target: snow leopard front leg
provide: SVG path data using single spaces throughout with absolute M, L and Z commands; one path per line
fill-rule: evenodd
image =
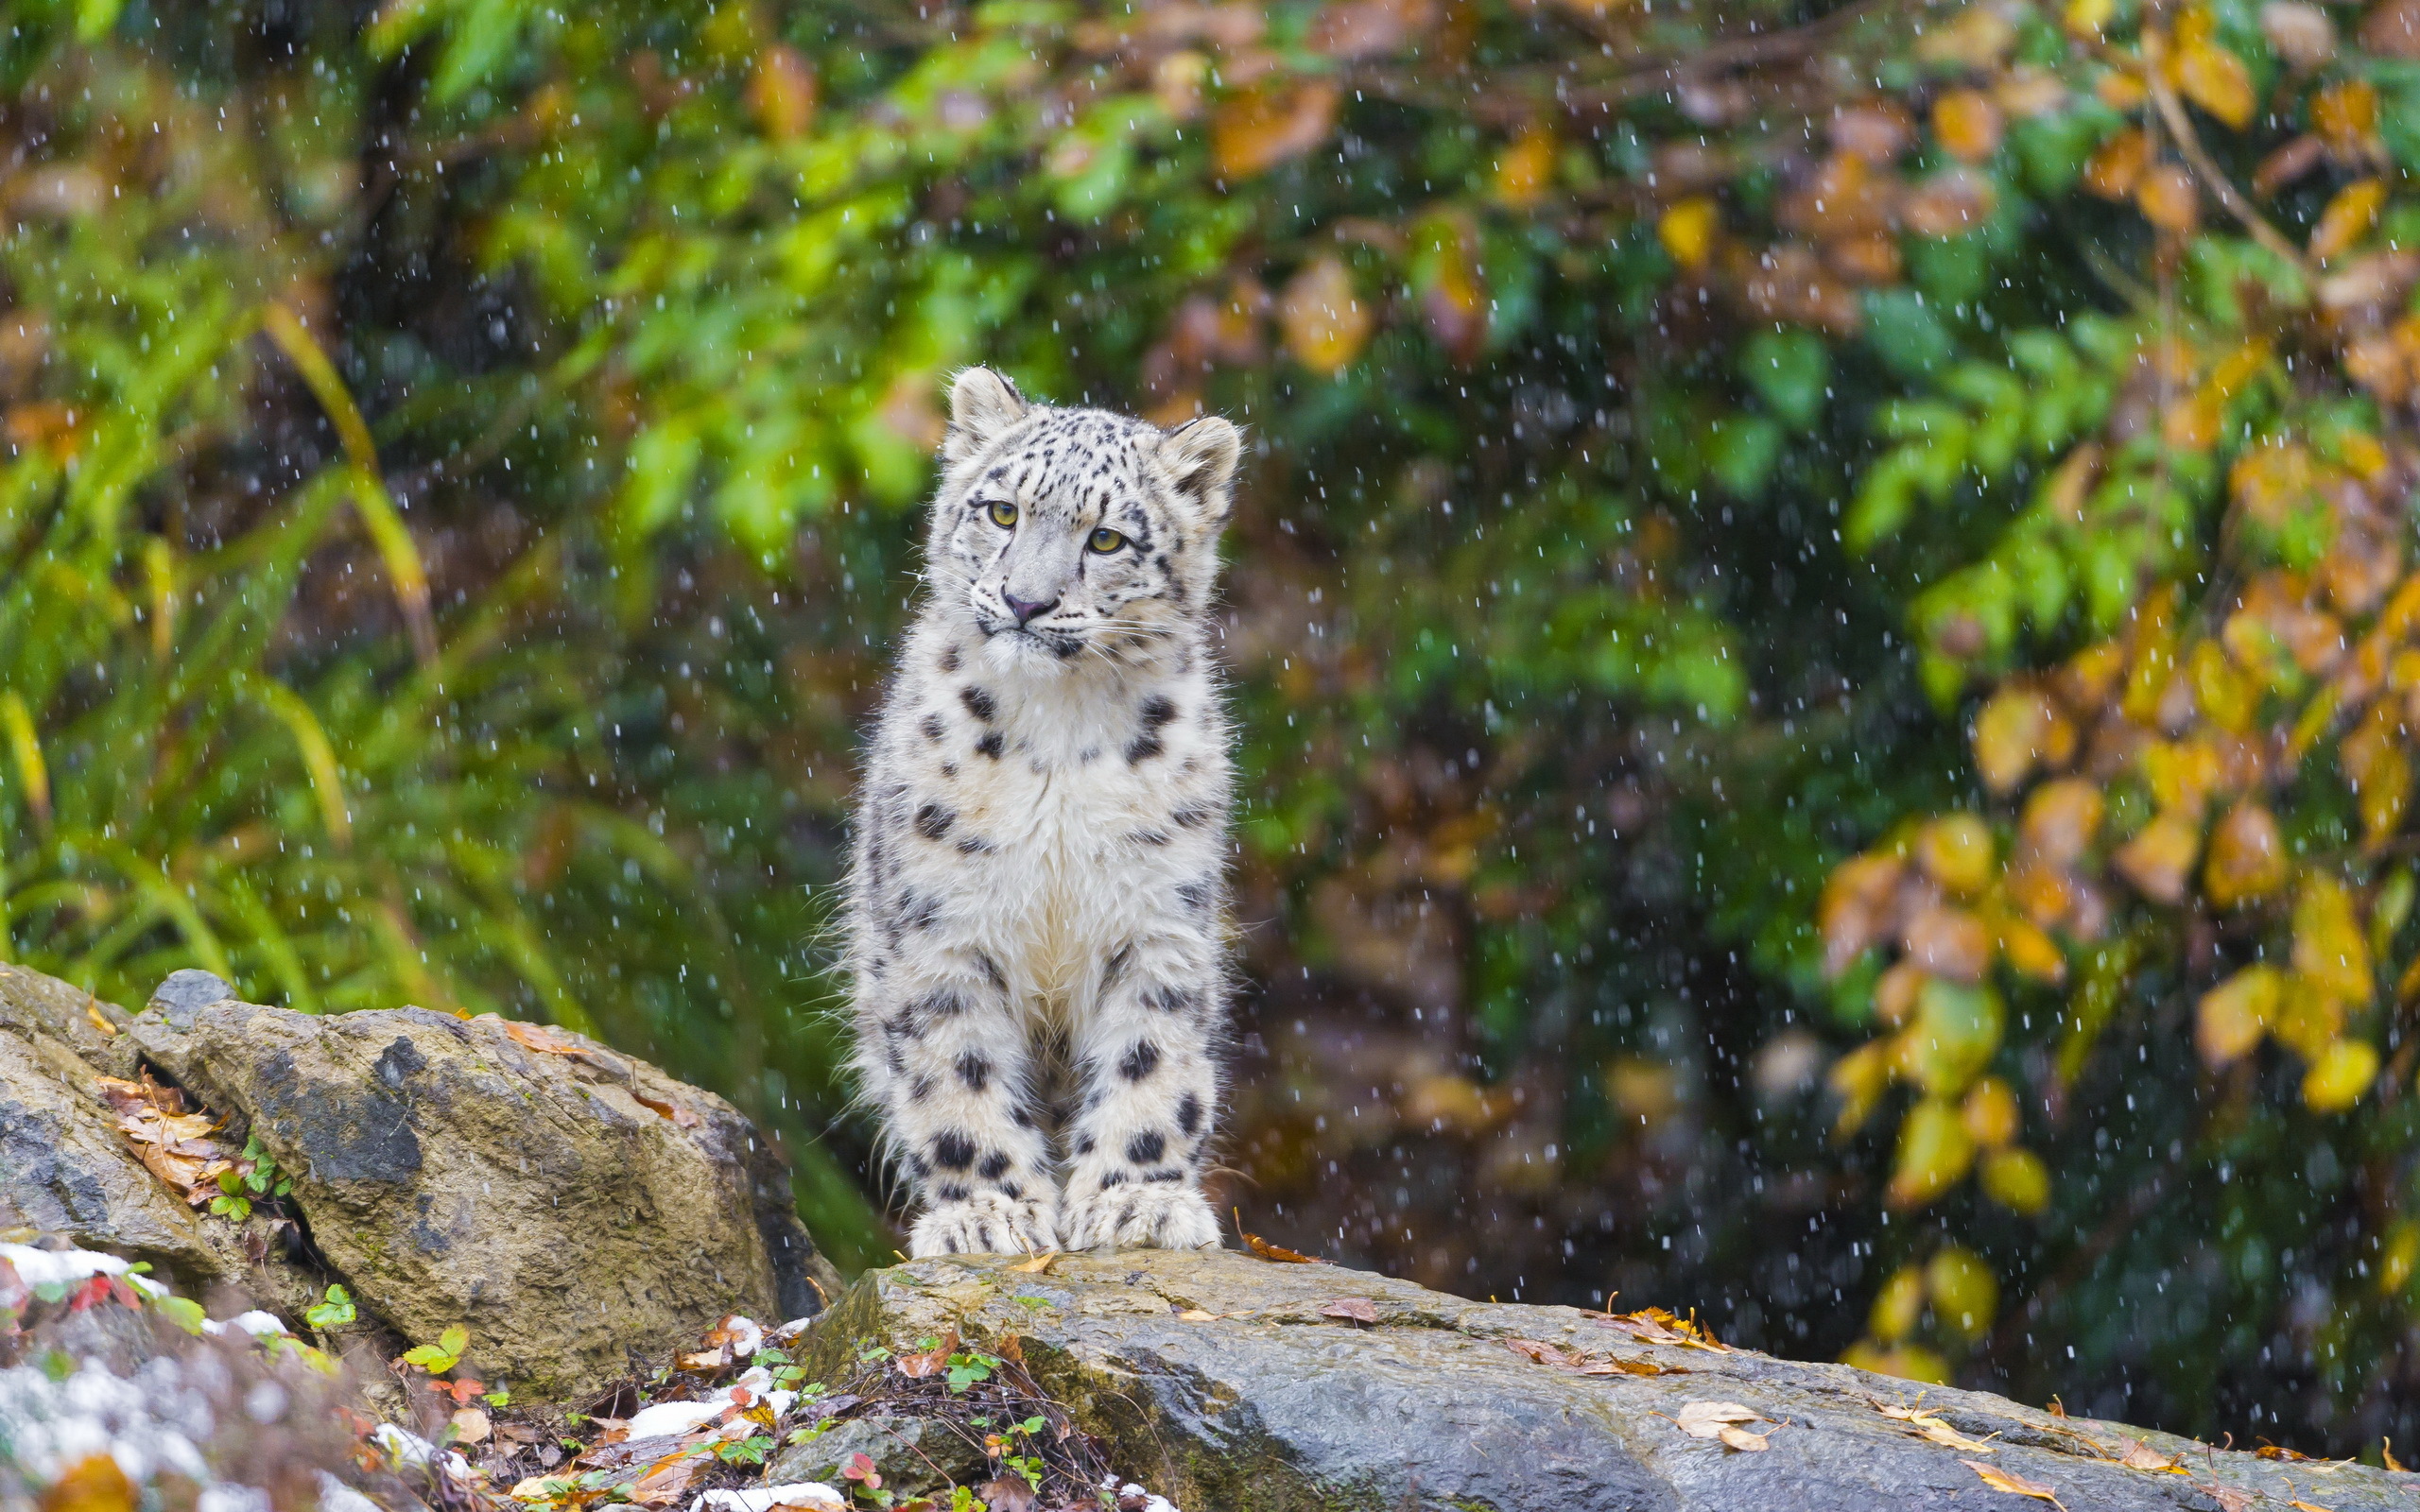
M 1052 1212 L 1055 1196 L 1048 1143 L 1040 1126 L 1026 1037 L 997 970 L 979 957 L 972 973 L 933 970 L 946 962 L 927 962 L 924 971 L 902 976 L 903 960 L 893 957 L 872 990 L 861 991 L 857 1013 L 860 1071 L 907 1161 L 925 1209 L 910 1228 L 910 1254 L 917 1259 L 936 1254 L 1040 1252 L 1059 1247 Z
M 1061 1240 L 1073 1250 L 1103 1247 L 1211 1248 L 1219 1243 L 1219 1222 L 1199 1187 L 1219 1107 L 1224 1007 L 1223 978 L 1216 957 L 1196 939 L 1130 944 L 1109 959 L 1092 1012 L 1079 1027 L 1074 1055 L 1081 1091 L 1069 1136 L 1070 1159 L 1057 1222 Z

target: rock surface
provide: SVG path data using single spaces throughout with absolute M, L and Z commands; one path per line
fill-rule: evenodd
M 408 1007 L 319 1017 L 227 999 L 204 1004 L 190 990 L 150 1007 L 125 1031 L 144 1059 L 213 1109 L 238 1117 L 294 1182 L 292 1198 L 326 1263 L 406 1338 L 426 1343 L 458 1322 L 469 1329 L 471 1366 L 525 1393 L 559 1398 L 619 1375 L 734 1312 L 776 1319 L 812 1314 L 837 1279 L 797 1221 L 780 1163 L 746 1118 L 722 1100 L 575 1034 Z
M 1619 1321 L 1566 1308 L 1472 1303 L 1397 1280 L 1326 1265 L 1279 1264 L 1233 1252 L 1135 1252 L 1059 1258 L 1041 1275 L 987 1257 L 922 1261 L 863 1277 L 809 1332 L 804 1362 L 815 1374 L 834 1373 L 873 1343 L 903 1350 L 954 1328 L 977 1348 L 1015 1338 L 1028 1371 L 1090 1431 L 1109 1439 L 1115 1468 L 1192 1512 L 1422 1508 L 1539 1512 L 1702 1509 L 1716 1512 L 1867 1512 L 1962 1507 L 1999 1512 L 2049 1503 L 1992 1486 L 1968 1462 L 2046 1489 L 2071 1512 L 2324 1506 L 2338 1512 L 2420 1508 L 2420 1477 L 2353 1466 L 2270 1461 L 2105 1422 L 2066 1418 L 1985 1394 L 1928 1387 L 1841 1366 L 1651 1341 Z M 1734 1403 L 1754 1415 L 1764 1451 L 1735 1449 L 1680 1427 L 1690 1402 Z
M 464 1366 L 529 1399 L 562 1399 L 596 1389 L 702 1333 L 727 1312 L 775 1320 L 812 1314 L 840 1283 L 796 1220 L 781 1162 L 742 1114 L 719 1099 L 577 1035 L 489 1018 L 466 1022 L 414 1007 L 319 1017 L 238 1002 L 208 972 L 179 971 L 137 1016 L 33 971 L 0 966 L 0 1200 L 32 1227 L 150 1261 L 197 1293 L 233 1285 L 293 1322 L 330 1280 L 347 1285 L 366 1317 L 410 1344 L 432 1343 L 456 1323 L 471 1332 Z M 256 1214 L 248 1225 L 199 1214 L 137 1159 L 94 1088 L 97 1076 L 130 1077 L 148 1069 L 226 1122 L 221 1143 L 254 1137 L 293 1182 L 285 1226 Z
M 18 967 L 0 966 L 0 1199 L 26 1224 L 86 1244 L 125 1251 L 203 1285 L 240 1281 L 244 1268 L 229 1246 L 215 1241 L 190 1209 L 141 1163 L 91 1084 L 95 1074 L 132 1075 L 131 1049 L 122 1040 L 127 1014 L 67 984 Z

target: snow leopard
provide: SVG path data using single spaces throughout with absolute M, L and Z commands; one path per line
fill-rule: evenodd
M 1232 776 L 1212 618 L 1219 534 L 1231 508 L 1241 438 L 1231 421 L 1210 415 L 1168 430 L 1114 412 L 1029 402 L 999 373 L 977 366 L 955 377 L 926 530 L 922 592 L 867 747 L 844 920 L 856 1073 L 920 1206 L 909 1231 L 910 1255 L 1217 1246 L 1220 1228 L 1201 1187 L 1220 1109 L 1229 973 L 1225 863 Z

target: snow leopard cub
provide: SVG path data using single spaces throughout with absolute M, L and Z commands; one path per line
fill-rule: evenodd
M 1226 981 L 1224 860 L 1232 777 L 1208 615 L 1240 444 L 1235 426 L 1211 417 L 1168 432 L 1115 413 L 1030 404 L 995 372 L 975 367 L 957 377 L 928 529 L 924 596 L 873 733 L 856 822 L 846 946 L 854 983 L 855 1069 L 911 1176 L 924 1210 L 911 1228 L 912 1255 L 1118 1246 L 1201 1247 L 1219 1243 L 1219 1225 L 1199 1186 L 1219 1102 Z

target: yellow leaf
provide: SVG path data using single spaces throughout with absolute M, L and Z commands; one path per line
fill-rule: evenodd
M 747 89 L 746 101 L 767 137 L 785 143 L 803 134 L 811 123 L 818 102 L 818 82 L 810 63 L 795 49 L 785 43 L 774 43 L 760 55 Z
M 2312 96 L 2308 111 L 2313 130 L 2340 154 L 2349 156 L 2359 155 L 2377 128 L 2378 99 L 2376 87 L 2367 80 L 2354 79 L 2332 84 Z
M 1950 155 L 1970 163 L 1987 160 L 1998 149 L 2003 134 L 2005 121 L 1998 107 L 1984 93 L 1962 88 L 1945 93 L 1933 105 L 1931 121 L 1934 137 Z
M 2255 964 L 2242 970 L 2204 995 L 2197 1005 L 2195 1045 L 2204 1063 L 2215 1069 L 2226 1065 L 2254 1049 L 2277 1017 L 2284 979 L 2276 968 Z
M 2316 1113 L 2338 1113 L 2347 1110 L 2358 1102 L 2375 1079 L 2379 1067 L 2379 1055 L 2373 1045 L 2359 1040 L 2340 1040 L 2329 1045 L 2325 1053 L 2308 1068 L 2302 1085 L 2302 1096 L 2307 1107 Z
M 2003 957 L 2014 970 L 2031 979 L 2051 985 L 2062 983 L 2066 977 L 2066 958 L 2054 940 L 2041 928 L 2023 918 L 2005 916 L 1998 922 L 1998 943 Z
M 2313 257 L 2323 262 L 2330 261 L 2347 250 L 2372 229 L 2386 199 L 2385 184 L 2376 177 L 2352 183 L 2334 196 L 2324 210 L 2309 238 L 2309 249 Z
M 1841 1104 L 1835 1125 L 1835 1139 L 1846 1139 L 1860 1127 L 1890 1083 L 1893 1057 L 1891 1040 L 1874 1040 L 1841 1057 L 1828 1071 L 1825 1081 Z
M 2249 125 L 2257 102 L 2248 69 L 2232 52 L 2211 42 L 2200 41 L 2184 48 L 2176 60 L 2176 84 L 2187 97 L 2235 130 Z
M 1986 1485 L 1996 1490 L 2044 1501 L 2064 1507 L 2051 1486 L 2026 1478 L 2013 1471 L 2004 1471 L 1976 1461 L 1961 1460 L 1982 1479 Z
M 2048 1168 L 2034 1153 L 2021 1148 L 2010 1148 L 1990 1153 L 1983 1160 L 1978 1177 L 1980 1188 L 1991 1200 L 2015 1212 L 2028 1215 L 2041 1212 L 2048 1204 L 2050 1190 Z
M 2366 942 L 2358 921 L 2351 894 L 2340 881 L 2314 872 L 2307 881 L 2294 905 L 2292 965 L 2316 986 L 2350 1005 L 2366 1005 L 2372 995 L 2373 984 Z
M 2367 841 L 2377 844 L 2394 833 L 2404 816 L 2412 782 L 2412 765 L 2399 706 L 2382 699 L 2340 747 L 2340 763 L 2355 790 Z
M 1323 376 L 1332 376 L 1353 361 L 1367 342 L 1374 322 L 1373 313 L 1357 298 L 1351 277 L 1340 260 L 1324 255 L 1299 271 L 1287 286 L 1279 303 L 1279 320 L 1288 351 L 1305 367 Z
M 2006 1081 L 1995 1076 L 1985 1076 L 1977 1081 L 1963 1099 L 1961 1113 L 1962 1125 L 1978 1143 L 1991 1149 L 2009 1143 L 2020 1130 L 2020 1112 L 2015 1095 Z
M 2182 902 L 2199 843 L 2198 828 L 2177 814 L 2163 814 L 2143 828 L 2117 852 L 2112 861 L 2118 872 L 2153 902 L 2173 905 Z
M 1893 1175 L 1887 1189 L 1887 1199 L 1893 1208 L 1908 1209 L 1926 1206 L 1950 1191 L 1967 1173 L 1975 1159 L 1975 1145 L 1960 1122 L 1956 1108 L 1942 1100 L 1927 1098 L 1913 1105 L 1904 1119 Z
M 2275 893 L 2287 883 L 2288 859 L 2282 835 L 2273 816 L 2262 805 L 2248 799 L 2230 809 L 2212 833 L 2203 876 L 2204 888 L 2212 902 L 2222 910 Z
M 1841 1362 L 1857 1367 L 1907 1380 L 1945 1385 L 1951 1378 L 1947 1363 L 1935 1351 L 1915 1344 L 1904 1344 L 1886 1349 L 1862 1341 L 1842 1353 Z
M 2237 669 L 2221 646 L 2216 641 L 2203 640 L 2197 643 L 2187 661 L 2198 702 L 2204 713 L 2220 728 L 2239 734 L 2249 730 L 2257 713 L 2261 691 L 2258 683 Z
M 2062 12 L 2062 18 L 2066 27 L 2077 36 L 2088 38 L 2098 37 L 2115 12 L 2115 0 L 2068 0 Z
M 2378 1271 L 2377 1289 L 2380 1296 L 2393 1297 L 2402 1292 L 2420 1264 L 2420 1223 L 2407 1218 L 2391 1225 L 2384 1240 Z
M 1884 1283 L 1876 1295 L 1868 1316 L 1871 1334 L 1885 1343 L 1895 1343 L 1913 1332 L 1921 1318 L 1926 1289 L 1924 1273 L 1913 1265 L 1899 1267 Z
M 1915 859 L 1925 871 L 1950 892 L 1970 896 L 1981 891 L 1990 883 L 1995 858 L 1995 845 L 1989 829 L 1979 817 L 1969 814 L 1953 814 L 1931 821 L 1919 832 L 1913 846 Z
M 1714 237 L 1719 227 L 1719 209 L 1712 198 L 1701 196 L 1681 200 L 1664 211 L 1657 223 L 1658 237 L 1668 255 L 1685 269 L 1695 270 L 1704 266 L 1711 252 Z
M 1987 787 L 1996 794 L 2010 793 L 2037 764 L 2049 767 L 2063 765 L 2075 750 L 2076 729 L 2041 690 L 2013 685 L 1996 692 L 1977 715 L 1973 743 L 1978 768 Z
M 1959 1246 L 1948 1246 L 1936 1252 L 1926 1267 L 1927 1286 L 1933 1302 L 1935 1314 L 1940 1323 L 1970 1340 L 1979 1338 L 1989 1328 L 1996 1313 L 1999 1297 L 1998 1283 L 1986 1263 L 1975 1253 Z

